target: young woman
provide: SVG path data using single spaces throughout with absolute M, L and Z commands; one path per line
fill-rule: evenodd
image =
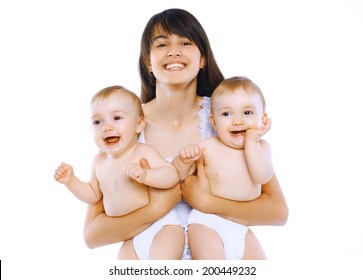
M 170 160 L 177 156 L 180 148 L 187 144 L 198 143 L 201 139 L 215 135 L 209 122 L 209 97 L 217 86 L 223 80 L 223 76 L 215 60 L 206 34 L 197 19 L 186 11 L 179 9 L 169 9 L 153 16 L 148 22 L 142 35 L 141 48 L 139 63 L 142 86 L 141 99 L 144 104 L 144 111 L 147 125 L 139 141 L 148 143 L 156 149 L 166 158 Z M 288 210 L 276 176 L 272 178 L 270 182 L 262 186 L 262 195 L 254 201 L 248 202 L 237 202 L 215 197 L 211 194 L 209 185 L 202 163 L 197 162 L 197 176 L 191 176 L 182 185 L 183 200 L 179 202 L 180 198 L 180 185 L 168 190 L 160 190 L 149 188 L 150 203 L 144 207 L 127 215 L 115 218 L 110 218 L 105 215 L 102 201 L 95 205 L 90 205 L 87 213 L 85 225 L 85 240 L 88 246 L 92 248 L 108 244 L 125 241 L 118 258 L 131 259 L 135 257 L 133 249 L 132 238 L 175 207 L 182 219 L 186 221 L 191 206 L 203 212 L 217 214 L 233 221 L 247 225 L 280 225 L 286 222 Z M 245 259 L 265 259 L 264 252 L 254 234 L 249 230 L 246 236 L 246 244 Z M 190 258 L 186 250 L 184 258 Z M 159 234 L 154 238 L 164 238 Z M 147 168 L 147 163 L 143 161 L 145 168 Z

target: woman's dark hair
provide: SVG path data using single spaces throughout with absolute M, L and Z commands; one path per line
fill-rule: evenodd
M 168 9 L 151 17 L 146 26 L 142 35 L 141 44 L 141 50 L 139 60 L 139 68 L 141 80 L 141 100 L 143 103 L 147 103 L 156 97 L 155 88 L 155 78 L 149 70 L 150 50 L 154 38 L 153 37 L 155 29 L 159 28 L 169 34 L 175 34 L 179 36 L 187 38 L 195 43 L 200 51 L 206 62 L 205 68 L 199 71 L 197 79 L 197 94 L 200 96 L 208 96 L 210 97 L 213 91 L 224 78 L 216 62 L 207 36 L 203 28 L 197 19 L 193 15 L 186 11 L 181 9 Z

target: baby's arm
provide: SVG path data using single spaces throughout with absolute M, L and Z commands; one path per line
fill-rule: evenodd
M 154 149 L 150 146 L 143 145 L 143 149 L 144 155 L 150 166 L 150 169 L 143 168 L 140 164 L 136 163 L 131 163 L 127 164 L 126 169 L 126 174 L 138 182 L 146 185 L 152 187 L 163 189 L 167 189 L 173 187 L 178 183 L 179 179 L 178 173 L 176 169 L 167 161 Z
M 249 171 L 254 182 L 260 184 L 265 184 L 270 181 L 274 173 L 273 167 L 271 159 L 271 150 L 269 145 L 267 141 L 260 139 L 269 130 L 270 126 L 270 121 L 268 121 L 268 124 L 261 128 L 255 129 L 251 129 L 247 130 L 246 134 L 245 153 L 247 163 Z
M 191 144 L 190 144 L 181 149 L 178 156 L 174 159 L 172 163 L 173 165 L 178 171 L 179 176 L 180 180 L 185 180 L 185 178 L 193 174 L 196 170 L 196 168 L 195 161 L 199 159 L 203 154 L 205 150 L 204 146 L 202 149 L 199 145 Z
M 74 174 L 72 166 L 62 162 L 55 172 L 54 179 L 58 182 L 63 184 L 79 199 L 84 202 L 93 204 L 98 202 L 102 198 L 102 194 L 95 179 L 92 179 L 90 183 L 83 182 L 77 177 Z

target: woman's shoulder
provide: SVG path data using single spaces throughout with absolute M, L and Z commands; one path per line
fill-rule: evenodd
M 143 110 L 145 115 L 152 115 L 155 110 L 155 99 L 154 99 L 146 103 L 144 103 L 142 104 Z

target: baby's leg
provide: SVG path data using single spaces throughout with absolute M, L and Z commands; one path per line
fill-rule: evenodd
M 118 254 L 117 259 L 122 260 L 138 260 L 138 258 L 134 249 L 133 242 L 131 238 L 130 240 L 124 241 L 120 249 Z
M 245 237 L 245 253 L 243 259 L 246 260 L 266 260 L 266 256 L 262 247 L 258 240 L 251 230 L 249 229 Z
M 189 246 L 191 253 L 192 259 L 197 260 L 214 260 L 212 259 L 218 260 L 225 259 L 224 245 L 218 233 L 214 230 L 206 226 L 199 224 L 190 224 L 188 227 L 188 238 Z
M 149 259 L 154 260 L 178 260 L 182 259 L 184 249 L 185 241 L 185 235 L 184 230 L 181 226 L 177 225 L 164 225 L 154 238 L 152 242 L 149 255 Z

